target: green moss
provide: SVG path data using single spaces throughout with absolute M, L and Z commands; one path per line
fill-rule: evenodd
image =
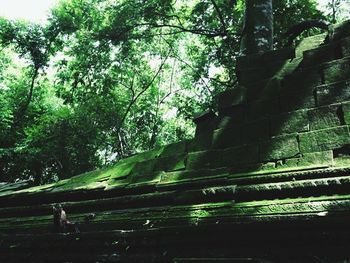
M 260 160 L 264 162 L 274 160 L 284 159 L 293 157 L 298 155 L 299 153 L 299 148 L 296 134 L 292 135 L 285 135 L 273 137 L 269 140 L 264 142 L 259 143 Z
M 160 154 L 160 157 L 169 157 L 175 155 L 180 155 L 185 153 L 187 149 L 187 147 L 188 141 L 181 141 L 179 142 L 174 143 L 164 146 L 164 147 Z
M 350 62 L 349 58 L 345 58 L 343 59 L 335 60 L 331 62 L 327 63 L 327 64 L 324 68 L 324 75 L 325 83 L 327 84 L 332 83 L 343 80 L 347 80 L 349 78 L 350 70 Z
M 319 152 L 322 151 L 335 149 L 341 147 L 346 144 L 350 143 L 350 135 L 348 126 L 339 126 L 341 127 L 331 128 L 325 129 L 312 132 L 303 133 L 299 135 L 300 145 L 300 149 L 301 153 Z
M 349 89 L 350 82 L 346 81 L 342 81 L 334 83 L 331 84 L 321 85 L 316 88 L 316 95 L 317 105 L 319 106 L 348 101 L 350 100 L 350 87 Z
M 342 111 L 344 115 L 344 120 L 345 124 L 350 124 L 350 101 L 346 102 L 345 101 L 342 105 Z M 349 95 L 350 95 L 350 91 L 349 91 Z M 347 90 L 350 90 L 350 87 L 349 89 Z
M 182 171 L 172 172 L 163 173 L 161 179 L 160 184 L 174 184 L 188 182 L 199 180 L 211 180 L 217 178 L 223 178 L 227 176 L 227 172 L 222 169 L 200 169 L 196 170 L 186 170 Z
M 292 167 L 301 166 L 305 167 L 310 166 L 322 166 L 327 167 L 332 166 L 334 165 L 333 158 L 333 151 L 322 151 L 324 152 L 306 153 L 302 155 L 302 156 L 298 158 L 288 159 L 283 162 L 282 167 Z
M 272 135 L 276 135 L 289 134 L 297 132 L 308 131 L 309 129 L 309 123 L 308 119 L 307 110 L 300 110 L 289 113 L 285 113 L 281 114 L 271 117 L 271 133 Z
M 148 151 L 136 154 L 127 158 L 123 159 L 119 161 L 119 164 L 130 163 L 146 161 L 152 159 L 159 157 L 159 156 L 162 152 L 164 148 L 162 147 L 158 147 L 158 148 Z

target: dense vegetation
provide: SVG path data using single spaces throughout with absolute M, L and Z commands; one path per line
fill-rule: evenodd
M 33 178 L 39 184 L 67 177 L 113 163 L 130 154 L 193 136 L 194 127 L 191 121 L 193 114 L 209 108 L 215 109 L 215 99 L 217 94 L 226 89 L 234 87 L 236 83 L 235 68 L 235 59 L 239 54 L 244 12 L 244 0 L 222 0 L 125 0 L 121 1 L 99 0 L 63 0 L 53 9 L 46 25 L 0 19 L 0 181 Z M 319 11 L 315 0 L 274 0 L 275 30 L 275 45 L 279 47 L 284 44 L 283 33 L 288 27 L 304 19 L 317 18 L 333 21 L 341 16 L 341 1 L 330 1 L 329 14 Z

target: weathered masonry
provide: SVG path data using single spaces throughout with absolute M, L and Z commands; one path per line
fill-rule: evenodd
M 237 63 L 240 87 L 223 93 L 219 98 L 219 115 L 207 111 L 196 118 L 197 129 L 194 140 L 180 142 L 130 157 L 109 168 L 81 175 L 52 184 L 29 188 L 24 184 L 0 185 L 0 262 L 230 262 L 350 262 L 350 70 L 350 23 L 346 22 L 335 28 L 331 36 L 319 35 L 305 39 L 296 47 L 256 54 L 240 58 Z M 61 203 L 67 213 L 69 219 L 78 223 L 81 234 L 53 233 L 52 204 Z

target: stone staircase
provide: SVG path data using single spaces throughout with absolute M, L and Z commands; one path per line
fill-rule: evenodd
M 296 47 L 243 57 L 236 60 L 240 86 L 224 92 L 218 98 L 218 114 L 208 111 L 198 115 L 194 120 L 197 126 L 195 138 L 165 146 L 129 157 L 111 167 L 80 175 L 48 185 L 28 187 L 24 184 L 11 184 L 0 187 L 0 262 L 242 262 L 349 262 L 350 216 L 350 83 L 350 22 L 335 28 L 331 35 L 319 35 L 305 39 Z M 60 202 L 70 219 L 77 223 L 81 233 L 53 233 L 52 205 Z

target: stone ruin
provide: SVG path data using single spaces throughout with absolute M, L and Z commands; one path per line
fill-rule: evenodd
M 350 21 L 335 27 L 331 34 L 322 34 L 306 38 L 298 46 L 240 57 L 237 61 L 237 72 L 240 86 L 224 92 L 218 97 L 218 114 L 208 111 L 197 116 L 194 120 L 197 126 L 195 138 L 165 146 L 124 159 L 112 167 L 83 174 L 51 184 L 33 187 L 20 183 L 0 185 L 0 262 L 215 262 L 317 262 L 338 263 L 350 262 L 350 220 L 350 42 Z M 53 233 L 52 205 L 60 203 L 69 219 L 78 225 L 80 233 Z

